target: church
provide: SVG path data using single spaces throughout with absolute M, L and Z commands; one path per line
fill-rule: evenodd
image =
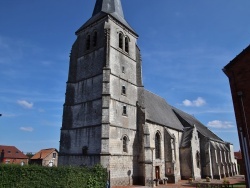
M 110 186 L 121 185 L 150 185 L 153 179 L 163 182 L 175 183 L 182 179 L 192 178 L 197 179 L 209 177 L 219 179 L 237 174 L 237 164 L 234 158 L 233 147 L 231 143 L 225 142 L 194 117 L 168 104 L 165 99 L 144 88 L 142 80 L 142 58 L 137 43 L 138 35 L 125 19 L 120 0 L 96 0 L 92 16 L 75 33 L 77 37 L 71 48 L 69 68 L 62 122 L 58 165 L 89 166 L 100 164 L 110 172 Z

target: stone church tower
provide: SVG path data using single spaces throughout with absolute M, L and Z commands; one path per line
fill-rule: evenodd
M 152 180 L 156 179 L 163 184 L 167 178 L 169 183 L 174 183 L 181 179 L 193 178 L 198 179 L 202 177 L 221 178 L 237 174 L 236 164 L 233 154 L 233 146 L 221 139 L 194 117 L 168 104 L 165 99 L 145 89 L 142 83 L 141 60 L 140 51 L 137 45 L 138 36 L 124 18 L 122 7 L 120 0 L 96 0 L 95 7 L 91 18 L 81 27 L 76 32 L 77 38 L 72 47 L 70 61 L 61 132 L 58 165 L 91 166 L 99 163 L 110 171 L 111 185 L 152 185 Z
M 124 18 L 122 7 L 120 0 L 97 0 L 95 6 L 92 17 L 76 32 L 77 38 L 72 47 L 70 58 L 70 62 L 63 116 L 63 121 L 61 131 L 59 165 L 93 165 L 99 163 L 111 170 L 111 176 L 114 181 L 122 181 L 129 178 L 137 162 L 138 149 L 133 146 L 137 140 L 136 134 L 137 126 L 137 114 L 138 88 L 142 86 L 140 53 L 136 43 L 138 35 L 135 32 L 129 25 Z M 135 171 L 132 175 L 136 176 Z

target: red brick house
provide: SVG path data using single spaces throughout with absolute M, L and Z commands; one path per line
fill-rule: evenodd
M 0 145 L 0 153 L 1 151 L 0 159 L 0 163 L 9 164 L 18 164 L 23 165 L 28 164 L 28 157 L 24 154 L 18 149 L 14 146 L 10 146 Z
M 239 174 L 244 175 L 242 174 L 246 174 L 245 169 L 244 165 L 245 167 L 245 165 L 243 160 L 241 151 L 237 151 L 239 152 L 234 152 L 235 159 L 237 160 L 238 168 L 238 170 Z
M 48 166 L 52 167 L 53 166 L 57 166 L 58 162 L 58 151 L 54 148 L 50 148 L 48 149 L 43 149 L 38 152 L 30 159 L 30 163 L 33 164 L 35 164 L 43 166 Z
M 242 155 L 245 165 L 245 169 L 246 173 L 245 174 L 248 185 L 250 188 L 250 45 L 245 49 L 224 67 L 223 71 L 227 75 L 229 79 L 234 108 L 237 125 L 238 133 L 239 136 Z

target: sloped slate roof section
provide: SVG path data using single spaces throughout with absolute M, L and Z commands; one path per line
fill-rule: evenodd
M 76 31 L 76 35 L 77 34 L 82 30 L 93 23 L 99 20 L 108 15 L 112 16 L 114 18 L 129 29 L 137 36 L 138 36 L 134 30 L 132 28 L 127 22 L 124 17 L 122 7 L 120 0 L 97 0 L 96 2 L 95 9 L 94 9 L 92 17 L 82 26 Z
M 216 141 L 223 142 L 223 140 L 216 135 L 211 131 L 204 125 L 194 117 L 193 116 L 182 111 L 174 107 L 172 107 L 174 112 L 175 112 L 178 117 L 181 118 L 187 122 L 190 126 L 190 127 L 194 125 L 195 125 L 199 133 L 203 135 L 204 136 Z
M 173 112 L 171 106 L 162 98 L 146 90 L 144 90 L 145 110 L 146 120 L 148 120 L 150 121 L 158 124 L 167 126 L 167 127 L 182 131 L 183 130 L 183 126 L 182 125 L 176 116 Z
M 185 128 L 182 136 L 182 140 L 181 143 L 180 148 L 187 148 L 191 146 L 191 141 L 193 133 L 193 127 L 189 127 L 191 128 Z
M 118 12 L 116 13 L 122 17 L 124 17 L 121 2 L 120 0 L 97 0 L 95 6 L 92 16 L 93 16 L 97 14 L 102 11 L 103 12 L 109 13 Z

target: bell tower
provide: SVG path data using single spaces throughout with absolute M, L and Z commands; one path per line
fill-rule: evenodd
M 142 88 L 141 62 L 139 49 L 136 43 L 138 36 L 132 28 L 127 22 L 124 17 L 122 6 L 120 0 L 96 0 L 94 10 L 91 18 L 76 31 L 77 38 L 72 47 L 70 58 L 68 77 L 64 107 L 60 141 L 59 158 L 59 165 L 74 165 L 78 166 L 83 165 L 91 166 L 99 163 L 110 170 L 111 180 L 111 185 L 125 185 L 132 184 L 141 176 L 137 166 L 140 153 L 139 148 L 137 121 L 137 105 L 140 88 Z

